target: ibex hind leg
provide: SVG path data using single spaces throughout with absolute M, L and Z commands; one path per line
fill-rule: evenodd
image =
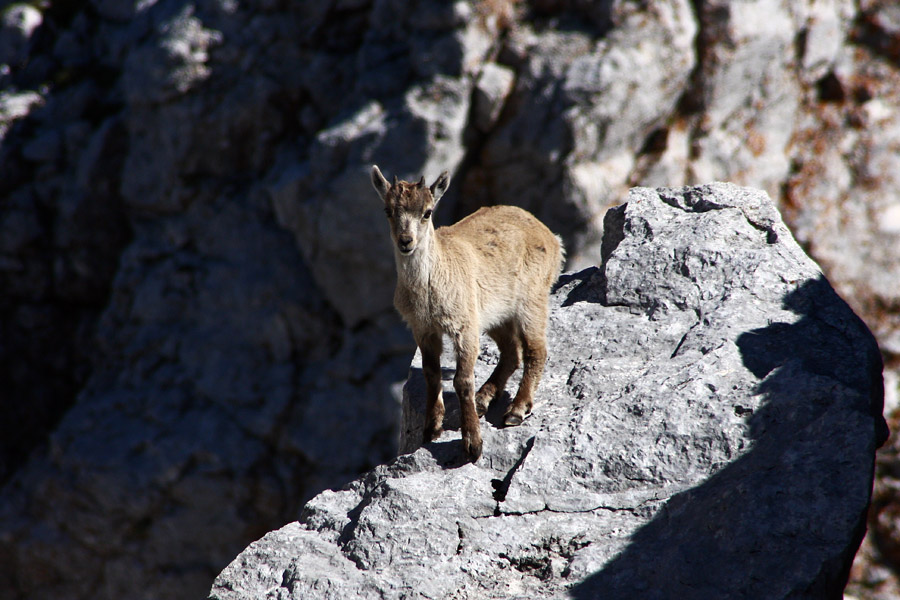
M 541 310 L 535 310 L 537 318 L 523 324 L 521 339 L 523 351 L 523 376 L 515 398 L 507 410 L 504 419 L 504 424 L 508 426 L 515 426 L 520 425 L 533 408 L 534 396 L 541 378 L 547 357 L 546 340 L 546 329 L 547 309 L 544 305 Z
M 519 366 L 521 355 L 521 345 L 516 331 L 512 324 L 507 324 L 488 331 L 488 335 L 495 341 L 500 352 L 499 362 L 490 376 L 476 394 L 475 399 L 476 410 L 479 417 L 483 416 L 488 411 L 489 405 L 503 393 L 508 379 Z

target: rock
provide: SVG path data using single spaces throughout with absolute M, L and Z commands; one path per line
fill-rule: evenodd
M 126 22 L 134 17 L 139 11 L 144 10 L 153 3 L 145 0 L 90 0 L 91 4 L 94 8 L 103 18 L 119 22 Z
M 612 19 L 619 25 L 609 32 L 588 26 L 574 30 L 547 30 L 536 32 L 524 27 L 512 40 L 510 53 L 518 63 L 516 86 L 507 103 L 509 108 L 505 117 L 485 143 L 465 191 L 470 204 L 514 204 L 528 209 L 566 240 L 570 263 L 592 264 L 592 257 L 581 258 L 581 250 L 602 232 L 601 214 L 625 193 L 634 158 L 649 133 L 662 124 L 674 108 L 695 63 L 693 40 L 697 28 L 688 1 L 673 0 L 654 4 L 652 10 L 634 11 L 624 4 L 614 4 Z
M 900 480 L 897 475 L 900 464 L 900 438 L 893 433 L 889 440 L 879 451 L 876 458 L 876 478 L 868 521 L 868 532 L 854 563 L 850 582 L 846 592 L 858 598 L 870 598 L 880 600 L 890 600 L 900 595 L 900 579 L 895 571 L 888 567 L 900 560 L 900 503 Z M 886 410 L 891 431 L 896 432 L 900 426 L 900 411 L 888 410 L 889 404 L 886 397 Z M 890 372 L 885 372 L 887 385 Z
M 475 88 L 474 105 L 474 124 L 481 132 L 487 132 L 495 125 L 506 100 L 512 90 L 515 80 L 515 74 L 513 70 L 495 63 L 486 63 L 478 77 Z
M 355 476 L 360 467 L 347 467 L 347 459 L 366 466 L 387 459 L 393 452 L 396 404 L 389 391 L 391 373 L 399 370 L 396 358 L 410 351 L 392 339 L 390 321 L 365 325 L 349 340 L 341 339 L 335 316 L 317 293 L 290 236 L 237 202 L 224 200 L 214 207 L 195 207 L 194 215 L 160 229 L 136 227 L 133 240 L 120 257 L 112 303 L 96 325 L 95 353 L 111 361 L 94 369 L 77 402 L 54 428 L 47 453 L 39 453 L 4 486 L 0 520 L 5 525 L 0 550 L 4 564 L 17 564 L 8 589 L 66 590 L 71 596 L 90 596 L 93 583 L 81 573 L 103 571 L 112 593 L 124 595 L 146 573 L 171 563 L 173 552 L 190 563 L 156 583 L 154 589 L 172 597 L 209 586 L 216 563 L 224 564 L 248 542 L 241 540 L 263 520 L 272 524 L 255 535 L 284 523 L 306 499 L 324 487 L 339 485 Z M 104 539 L 113 551 L 100 557 L 86 550 L 92 539 Z M 51 557 L 59 547 L 68 547 L 67 560 L 57 564 Z M 75 218 L 94 208 L 88 201 L 73 206 Z M 25 565 L 9 556 L 18 551 L 32 554 Z M 386 356 L 373 352 L 376 339 L 387 343 Z M 342 447 L 350 438 L 359 443 L 350 454 Z M 61 472 L 74 476 L 64 485 L 57 480 Z M 53 502 L 39 500 L 52 489 Z M 32 506 L 31 515 L 21 514 L 21 506 Z M 58 580 L 43 576 L 49 570 L 60 575 Z M 130 528 L 138 521 L 146 525 L 136 532 Z
M 881 48 L 892 53 L 886 46 L 890 46 L 892 37 L 895 40 L 900 34 L 900 10 L 896 4 L 887 0 L 863 0 L 860 4 L 860 8 L 865 19 L 869 25 L 874 26 L 875 30 L 881 34 L 879 42 L 885 45 Z
M 551 299 L 549 359 L 534 411 L 521 427 L 498 428 L 504 407 L 494 405 L 483 423 L 484 455 L 476 464 L 463 462 L 452 386 L 445 384 L 448 430 L 435 442 L 416 449 L 422 432 L 423 386 L 419 359 L 414 359 L 404 392 L 403 455 L 340 490 L 323 492 L 307 504 L 300 519 L 252 544 L 218 576 L 209 594 L 211 599 L 302 598 L 500 597 L 585 598 L 834 597 L 840 595 L 865 528 L 875 450 L 886 439 L 880 353 L 870 333 L 798 247 L 766 193 L 723 183 L 689 188 L 632 189 L 626 203 L 606 213 L 602 266 L 564 275 Z M 484 344 L 475 379 L 484 381 L 497 359 L 495 348 Z
M 18 68 L 27 59 L 29 43 L 35 31 L 43 23 L 43 17 L 40 11 L 35 7 L 25 3 L 6 4 L 0 11 L 0 65 L 7 65 Z
M 705 25 L 699 34 L 705 60 L 699 67 L 702 72 L 700 88 L 693 90 L 694 101 L 703 105 L 703 117 L 694 133 L 691 172 L 694 181 L 733 180 L 724 173 L 742 173 L 738 182 L 752 182 L 776 197 L 779 184 L 788 174 L 790 165 L 786 152 L 800 105 L 800 84 L 795 74 L 793 50 L 799 28 L 794 21 L 794 12 L 789 4 L 778 0 L 756 0 L 739 5 L 723 2 L 712 2 L 703 6 L 699 20 Z M 747 79 L 760 82 L 758 86 L 745 86 Z
M 876 61 L 867 61 L 863 49 L 853 52 L 843 51 L 834 67 L 831 81 L 837 90 L 830 101 L 813 107 L 800 126 L 796 149 L 798 172 L 791 178 L 787 189 L 788 213 L 796 225 L 797 237 L 834 277 L 836 287 L 869 324 L 890 356 L 900 356 L 900 317 L 888 308 L 900 300 L 900 266 L 896 258 L 900 247 L 900 233 L 896 221 L 896 201 L 891 191 L 900 184 L 900 179 L 895 174 L 900 167 L 900 159 L 892 149 L 900 140 L 900 112 L 897 108 L 900 97 L 896 87 L 900 81 L 900 72 Z M 858 127 L 841 128 L 841 120 L 852 120 Z M 825 210 L 824 206 L 840 206 L 838 211 Z M 840 230 L 840 242 L 832 238 Z
M 430 81 L 411 87 L 403 98 L 386 103 L 370 102 L 334 126 L 319 132 L 311 147 L 309 164 L 300 168 L 290 162 L 272 174 L 276 182 L 271 188 L 275 209 L 283 226 L 293 231 L 317 282 L 346 323 L 351 326 L 392 307 L 395 268 L 382 208 L 372 189 L 368 173 L 375 161 L 391 165 L 390 173 L 408 179 L 418 178 L 422 173 L 431 181 L 443 170 L 453 171 L 464 158 L 463 137 L 469 112 L 472 85 L 464 79 L 439 76 Z M 358 289 L 358 294 L 346 294 L 350 288 Z
M 22 153 L 25 158 L 34 162 L 53 162 L 58 159 L 61 148 L 61 137 L 59 131 L 51 130 L 41 134 L 22 148 Z
M 808 83 L 813 83 L 826 76 L 828 71 L 835 63 L 840 53 L 848 32 L 848 25 L 851 21 L 854 8 L 853 3 L 845 0 L 834 0 L 809 5 L 807 14 L 800 13 L 805 20 L 806 33 L 800 53 L 802 68 L 800 75 Z
M 210 48 L 222 42 L 221 32 L 203 27 L 203 23 L 193 13 L 192 7 L 188 5 L 179 13 L 157 25 L 156 33 L 146 45 L 138 47 L 130 53 L 123 66 L 123 77 L 124 93 L 133 104 L 158 104 L 186 93 L 208 79 L 211 73 L 208 63 Z
M 23 92 L 21 93 L 0 93 L 0 136 L 4 135 L 12 124 L 17 120 L 21 119 L 29 114 L 31 110 L 42 105 L 44 100 L 39 94 L 32 92 Z

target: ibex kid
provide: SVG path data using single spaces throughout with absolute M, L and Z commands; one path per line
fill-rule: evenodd
M 477 461 L 483 449 L 479 420 L 491 402 L 503 393 L 506 382 L 524 358 L 523 376 L 518 391 L 503 420 L 507 426 L 520 425 L 533 406 L 533 396 L 540 380 L 547 356 L 546 345 L 549 293 L 560 272 L 564 255 L 561 242 L 550 230 L 527 211 L 511 206 L 484 207 L 454 225 L 434 230 L 432 214 L 449 184 L 449 173 L 443 172 L 429 188 L 423 177 L 419 182 L 387 181 L 376 165 L 371 170 L 372 184 L 383 201 L 393 241 L 398 277 L 393 304 L 411 329 L 421 353 L 426 387 L 426 417 L 424 443 L 435 440 L 442 432 L 444 409 L 442 395 L 440 361 L 444 333 L 451 339 L 458 360 L 453 383 L 460 403 L 463 448 L 469 461 Z M 500 349 L 500 361 L 485 384 L 474 393 L 474 371 L 482 331 L 487 332 Z

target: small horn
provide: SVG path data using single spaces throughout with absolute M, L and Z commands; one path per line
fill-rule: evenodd
M 393 177 L 392 186 L 396 186 L 398 182 L 398 178 L 397 175 L 394 175 Z
M 421 188 L 425 187 L 425 179 L 424 175 L 423 175 L 420 180 L 417 184 L 417 187 Z

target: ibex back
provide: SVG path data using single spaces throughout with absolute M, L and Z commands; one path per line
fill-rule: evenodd
M 454 225 L 434 230 L 431 216 L 450 181 L 446 171 L 429 187 L 423 177 L 418 183 L 385 179 L 376 165 L 371 172 L 373 185 L 383 201 L 390 225 L 398 274 L 394 305 L 411 329 L 422 356 L 427 395 L 424 443 L 435 440 L 442 432 L 444 409 L 442 395 L 440 361 L 444 333 L 452 340 L 457 360 L 454 387 L 460 402 L 463 447 L 469 460 L 476 461 L 483 451 L 479 419 L 493 400 L 501 396 L 508 379 L 524 359 L 523 375 L 516 395 L 503 418 L 506 426 L 520 425 L 533 406 L 533 397 L 546 363 L 546 335 L 550 289 L 559 276 L 563 258 L 562 244 L 550 230 L 527 211 L 511 206 L 484 207 Z M 500 349 L 500 361 L 484 386 L 474 393 L 474 371 L 482 331 L 487 332 Z

